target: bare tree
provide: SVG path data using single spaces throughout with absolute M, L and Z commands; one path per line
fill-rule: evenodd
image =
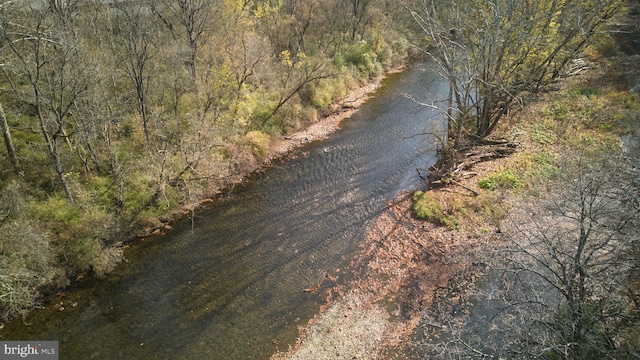
M 546 208 L 538 212 L 526 228 L 521 224 L 514 224 L 517 230 L 510 239 L 510 246 L 505 250 L 516 279 L 537 279 L 550 294 L 557 294 L 558 298 L 552 303 L 543 295 L 538 295 L 539 301 L 544 304 L 549 314 L 535 314 L 550 342 L 538 341 L 548 352 L 573 359 L 601 357 L 619 357 L 614 355 L 620 350 L 620 343 L 616 343 L 617 328 L 627 319 L 630 302 L 627 284 L 632 270 L 636 264 L 631 254 L 638 242 L 637 220 L 640 214 L 640 199 L 627 178 L 621 164 L 609 163 L 594 166 L 581 160 L 564 174 L 572 174 L 563 179 L 560 189 L 553 192 Z
M 259 64 L 264 63 L 268 58 L 269 47 L 265 43 L 263 39 L 241 22 L 236 21 L 230 23 L 225 26 L 225 36 L 222 47 L 227 56 L 227 61 L 233 72 L 234 84 L 236 88 L 236 100 L 240 99 L 243 89 L 250 79 L 254 77 Z
M 494 252 L 488 262 L 494 266 L 484 281 L 478 283 L 475 294 L 467 297 L 472 305 L 459 312 L 470 314 L 458 323 L 449 311 L 432 317 L 432 323 L 446 326 L 446 330 L 440 332 L 445 342 L 434 342 L 425 348 L 432 354 L 441 354 L 445 345 L 451 354 L 475 358 L 611 359 L 633 358 L 637 343 L 632 331 L 640 316 L 634 300 L 638 298 L 638 289 L 630 286 L 634 269 L 638 263 L 636 248 L 640 239 L 638 224 L 640 216 L 640 191 L 626 174 L 623 159 L 615 158 L 608 162 L 594 164 L 581 160 L 563 167 L 561 180 L 553 186 L 544 202 L 515 209 L 503 227 L 506 237 L 506 246 Z
M 69 130 L 73 130 L 69 122 L 75 102 L 87 89 L 88 84 L 84 75 L 86 70 L 81 64 L 81 50 L 73 30 L 66 27 L 66 23 L 58 14 L 47 9 L 38 9 L 25 4 L 16 4 L 3 15 L 2 34 L 6 44 L 5 49 L 9 64 L 2 69 L 14 95 L 21 101 L 31 107 L 38 121 L 40 132 L 43 137 L 54 169 L 68 199 L 73 202 L 73 196 L 67 181 L 60 147 L 62 141 L 71 144 Z
M 317 11 L 319 7 L 317 2 L 313 1 L 289 0 L 284 4 L 285 12 L 289 19 L 287 22 L 289 26 L 288 44 L 287 48 L 292 54 L 303 53 L 307 53 L 306 44 L 307 36 L 312 27 L 313 23 L 318 20 L 317 15 Z
M 361 40 L 363 40 L 367 25 L 368 25 L 372 18 L 369 13 L 370 4 L 371 0 L 351 0 L 351 22 L 350 20 L 351 26 L 350 37 L 352 42 L 356 40 L 356 36 L 359 35 Z
M 132 84 L 138 106 L 138 112 L 142 120 L 147 149 L 151 149 L 149 100 L 152 80 L 154 76 L 154 58 L 158 52 L 158 41 L 159 35 L 158 28 L 152 17 L 148 8 L 142 4 L 125 2 L 115 5 L 116 12 L 112 14 L 107 11 L 109 18 L 108 31 L 113 35 L 110 39 L 114 56 L 121 58 L 123 69 Z
M 149 6 L 152 12 L 161 19 L 176 38 L 184 38 L 188 48 L 188 58 L 185 62 L 189 70 L 191 77 L 195 80 L 197 76 L 198 58 L 198 54 L 204 42 L 208 40 L 208 36 L 213 29 L 214 21 L 216 13 L 215 9 L 221 5 L 215 0 L 180 0 L 176 1 L 163 1 L 158 4 L 156 1 L 150 1 Z
M 519 95 L 526 91 L 533 91 L 560 74 L 562 67 L 580 51 L 598 27 L 614 14 L 620 5 L 620 0 L 589 2 L 578 0 L 558 1 L 550 0 L 533 2 L 513 0 L 501 0 L 495 1 L 479 0 L 455 2 L 436 0 L 421 1 L 421 8 L 404 0 L 403 3 L 428 38 L 426 52 L 433 59 L 452 88 L 450 104 L 445 112 L 451 114 L 450 121 L 453 130 L 450 135 L 457 148 L 460 144 L 459 136 L 469 133 L 481 138 L 490 135 L 510 108 L 518 103 Z

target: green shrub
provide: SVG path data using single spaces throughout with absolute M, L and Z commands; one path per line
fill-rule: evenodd
M 493 193 L 483 192 L 478 196 L 477 196 L 472 199 L 473 203 L 469 206 L 476 212 L 482 216 L 475 222 L 485 224 L 494 224 L 499 227 L 499 225 L 506 215 L 508 210 L 507 206 L 497 194 Z
M 117 188 L 114 179 L 108 176 L 99 176 L 87 176 L 84 185 L 92 201 L 103 208 L 115 210 L 114 208 L 117 202 Z
M 50 252 L 57 257 L 57 266 L 71 273 L 81 272 L 96 268 L 95 264 L 105 262 L 101 259 L 105 250 L 105 243 L 109 243 L 113 236 L 120 231 L 115 214 L 99 204 L 100 200 L 96 204 L 92 203 L 94 199 L 89 191 L 81 191 L 78 195 L 74 204 L 69 203 L 63 196 L 53 197 L 41 202 L 33 202 L 29 204 L 29 214 L 46 228 L 43 232 L 48 232 L 53 235 L 50 248 L 42 247 L 44 251 Z M 150 199 L 144 195 L 136 201 L 136 206 L 141 207 L 142 198 Z M 128 187 L 126 194 L 130 196 L 135 187 Z M 129 198 L 126 202 L 125 206 L 133 206 Z
M 268 152 L 271 143 L 270 136 L 260 131 L 252 131 L 248 132 L 246 136 L 246 140 L 251 144 L 253 153 L 256 157 L 261 158 L 265 156 Z
M 479 181 L 479 186 L 484 189 L 491 190 L 495 190 L 499 188 L 512 189 L 518 188 L 521 185 L 519 177 L 515 174 L 508 170 L 506 170 L 485 177 Z
M 381 72 L 381 67 L 378 61 L 376 53 L 373 50 L 370 44 L 365 41 L 360 41 L 360 42 L 353 44 L 347 51 L 345 55 L 345 63 L 352 65 L 361 73 L 365 75 L 365 77 L 370 77 Z
M 89 270 L 91 264 L 93 259 L 98 256 L 101 249 L 100 245 L 96 240 L 84 237 L 86 238 L 75 239 L 65 242 L 62 247 L 63 255 L 64 259 L 73 272 L 81 272 Z
M 18 216 L 21 212 L 24 206 L 25 201 L 22 194 L 20 190 L 20 184 L 16 181 L 11 181 L 3 188 L 0 189 L 0 224 L 10 218 L 14 218 Z
M 322 79 L 316 83 L 310 83 L 306 85 L 303 92 L 301 96 L 304 101 L 315 108 L 319 110 L 323 110 L 329 107 L 333 101 L 335 93 L 335 90 L 331 81 Z
M 398 65 L 403 62 L 407 55 L 407 50 L 409 46 L 409 42 L 401 35 L 395 32 L 392 31 L 388 32 L 383 32 L 380 37 L 373 40 L 376 45 L 374 49 L 377 55 L 377 59 L 380 64 L 382 64 L 385 69 L 390 69 Z
M 109 246 L 101 249 L 98 255 L 92 258 L 90 265 L 95 275 L 99 278 L 101 278 L 115 269 L 116 265 L 122 260 L 123 256 L 123 248 L 120 246 Z
M 142 176 L 133 176 L 130 178 L 126 179 L 124 187 L 122 208 L 123 216 L 127 217 L 140 211 L 151 204 L 156 192 L 156 187 L 153 181 Z

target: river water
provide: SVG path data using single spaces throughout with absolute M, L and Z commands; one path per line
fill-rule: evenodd
M 25 320 L 11 322 L 0 332 L 4 340 L 58 340 L 62 359 L 267 359 L 277 349 L 286 350 L 297 338 L 297 325 L 303 325 L 316 313 L 325 299 L 325 290 L 333 285 L 326 273 L 342 282 L 349 271 L 349 261 L 371 222 L 397 193 L 421 184 L 415 168 L 426 168 L 436 160 L 435 141 L 424 134 L 443 131 L 445 125 L 436 111 L 419 105 L 404 95 L 409 94 L 422 102 L 431 102 L 446 92 L 437 74 L 426 64 L 415 64 L 402 73 L 390 75 L 376 93 L 356 114 L 342 122 L 341 129 L 326 140 L 310 144 L 253 178 L 248 185 L 236 189 L 226 198 L 200 213 L 191 221 L 179 224 L 167 235 L 137 243 L 126 252 L 127 261 L 105 279 L 85 281 L 69 290 L 51 303 L 63 303 L 64 311 L 54 310 L 51 306 L 33 313 Z M 304 292 L 317 284 L 321 284 L 316 292 Z

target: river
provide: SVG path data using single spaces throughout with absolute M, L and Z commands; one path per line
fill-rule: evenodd
M 426 168 L 436 160 L 436 141 L 423 134 L 442 132 L 445 126 L 438 113 L 409 99 L 406 93 L 423 102 L 430 102 L 445 92 L 438 75 L 426 64 L 415 64 L 404 72 L 390 75 L 369 101 L 354 115 L 341 123 L 341 129 L 326 140 L 309 144 L 273 166 L 197 215 L 193 220 L 177 224 L 169 234 L 134 244 L 125 254 L 128 260 L 105 279 L 84 281 L 52 300 L 51 304 L 62 303 L 64 311 L 48 306 L 29 315 L 26 319 L 8 323 L 1 332 L 3 340 L 59 340 L 61 359 L 267 359 L 276 349 L 285 350 L 297 340 L 297 326 L 306 324 L 325 300 L 325 290 L 335 284 L 326 275 L 345 281 L 350 270 L 349 262 L 370 223 L 397 193 L 421 185 L 416 168 Z M 318 285 L 317 291 L 304 292 Z

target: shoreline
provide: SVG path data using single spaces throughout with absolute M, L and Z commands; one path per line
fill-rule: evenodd
M 350 117 L 359 110 L 359 109 L 381 85 L 388 75 L 401 72 L 406 69 L 406 63 L 384 73 L 376 77 L 366 85 L 352 92 L 336 104 L 333 105 L 333 113 L 308 126 L 289 135 L 282 136 L 281 140 L 272 149 L 267 158 L 260 167 L 265 167 L 271 162 L 278 159 L 299 147 L 307 143 L 326 139 L 330 135 L 339 129 L 339 124 L 345 119 Z
M 393 351 L 402 358 L 403 352 L 423 317 L 423 313 L 432 306 L 436 290 L 449 287 L 452 279 L 462 273 L 472 265 L 473 252 L 479 249 L 492 238 L 492 234 L 481 236 L 453 232 L 446 228 L 416 219 L 412 212 L 412 193 L 405 191 L 388 203 L 384 212 L 377 218 L 361 243 L 351 263 L 354 279 L 349 282 L 326 290 L 328 302 L 321 306 L 317 314 L 304 325 L 299 326 L 299 342 L 285 351 L 278 351 L 271 355 L 271 360 L 301 360 L 314 358 L 331 359 L 359 359 L 390 358 Z
M 373 78 L 366 84 L 353 91 L 332 105 L 330 114 L 289 134 L 281 135 L 270 148 L 267 155 L 258 161 L 256 165 L 230 175 L 226 186 L 213 186 L 207 195 L 192 203 L 185 204 L 173 211 L 165 215 L 160 219 L 156 217 L 149 218 L 138 224 L 133 224 L 130 236 L 123 242 L 129 244 L 136 239 L 145 239 L 156 236 L 161 236 L 173 229 L 173 225 L 189 216 L 194 212 L 215 201 L 226 190 L 245 183 L 252 175 L 268 169 L 276 161 L 285 157 L 297 149 L 311 142 L 324 140 L 340 129 L 340 123 L 358 111 L 361 106 L 369 100 L 371 96 L 382 84 L 389 75 L 401 72 L 405 70 L 410 60 L 403 63 Z
M 330 135 L 338 130 L 340 122 L 354 114 L 370 97 L 381 85 L 388 75 L 403 71 L 407 66 L 409 59 L 403 63 L 373 78 L 366 84 L 354 90 L 331 106 L 332 113 L 289 134 L 279 136 L 278 140 L 271 146 L 267 155 L 263 159 L 259 159 L 254 166 L 250 166 L 229 176 L 225 186 L 213 185 L 207 195 L 190 203 L 182 204 L 172 211 L 159 217 L 152 217 L 132 222 L 127 229 L 121 235 L 121 239 L 106 249 L 114 255 L 113 259 L 109 266 L 109 271 L 98 275 L 90 269 L 83 273 L 75 274 L 69 279 L 69 283 L 63 287 L 53 286 L 43 289 L 39 301 L 40 306 L 36 306 L 25 313 L 0 322 L 0 330 L 7 323 L 29 316 L 30 311 L 51 306 L 52 299 L 70 287 L 92 278 L 98 279 L 108 277 L 110 272 L 126 260 L 122 253 L 128 248 L 137 246 L 140 242 L 151 241 L 156 237 L 165 235 L 169 231 L 179 222 L 183 221 L 196 212 L 203 209 L 206 205 L 217 201 L 225 191 L 246 183 L 252 175 L 268 169 L 276 161 L 285 157 L 292 152 L 308 143 L 325 139 Z

